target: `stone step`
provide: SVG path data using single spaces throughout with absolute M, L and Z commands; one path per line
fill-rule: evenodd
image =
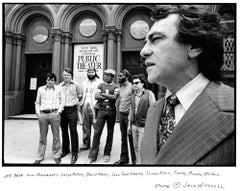
M 37 118 L 36 114 L 19 114 L 21 115 L 12 116 L 8 116 L 8 119 L 23 120 L 36 120 Z

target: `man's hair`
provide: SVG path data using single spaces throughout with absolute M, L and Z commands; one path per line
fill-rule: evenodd
M 49 79 L 54 79 L 55 83 L 57 80 L 57 78 L 55 74 L 53 73 L 47 73 L 46 76 L 46 81 L 49 77 Z
M 71 74 L 72 78 L 73 77 L 73 73 L 71 69 L 69 68 L 65 68 L 64 71 Z
M 179 14 L 178 28 L 178 32 L 175 38 L 176 41 L 183 44 L 189 44 L 195 47 L 202 48 L 202 53 L 197 57 L 198 65 L 200 72 L 202 72 L 205 77 L 212 81 L 217 82 L 221 80 L 221 68 L 223 64 L 223 37 L 225 30 L 223 26 L 220 22 L 220 16 L 216 13 L 210 10 L 209 5 L 167 5 L 163 6 L 156 6 L 152 13 L 152 20 L 155 21 L 160 20 L 165 18 L 171 14 Z
M 132 76 L 132 82 L 134 79 L 138 79 L 142 82 L 140 83 L 143 83 L 143 87 L 145 88 L 149 88 L 146 86 L 148 86 L 147 81 L 144 75 L 145 74 L 139 73 L 141 74 L 136 74 Z

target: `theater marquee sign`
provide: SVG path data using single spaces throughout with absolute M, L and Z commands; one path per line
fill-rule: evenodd
M 87 79 L 87 69 L 90 67 L 94 67 L 96 70 L 98 75 L 102 80 L 103 72 L 103 55 L 104 57 L 103 50 L 103 44 L 82 44 L 80 45 L 74 45 L 74 67 L 73 65 L 74 80 L 80 83 L 84 80 Z

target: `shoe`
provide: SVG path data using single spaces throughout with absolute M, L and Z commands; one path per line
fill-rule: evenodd
M 78 154 L 73 154 L 71 160 L 71 164 L 75 164 L 78 158 Z
M 116 162 L 115 161 L 114 165 L 125 165 L 129 163 L 128 161 L 124 161 L 120 160 Z
M 61 157 L 57 158 L 54 159 L 56 164 L 60 164 L 61 162 Z
M 44 160 L 34 160 L 36 161 L 32 164 L 39 164 Z
M 104 162 L 109 162 L 110 160 L 110 156 L 108 155 L 104 155 Z
M 91 164 L 95 162 L 96 160 L 89 159 L 84 163 L 87 164 Z
M 62 158 L 69 154 L 71 152 L 63 152 L 60 156 L 60 158 Z
M 82 147 L 80 147 L 79 151 L 84 151 L 90 149 L 90 147 L 86 145 L 82 145 Z

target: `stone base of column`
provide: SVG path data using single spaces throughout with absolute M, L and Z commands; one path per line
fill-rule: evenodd
M 23 107 L 23 93 L 20 91 L 7 91 L 9 92 L 5 93 L 4 110 L 4 119 L 8 119 L 8 116 L 16 115 L 20 114 Z

